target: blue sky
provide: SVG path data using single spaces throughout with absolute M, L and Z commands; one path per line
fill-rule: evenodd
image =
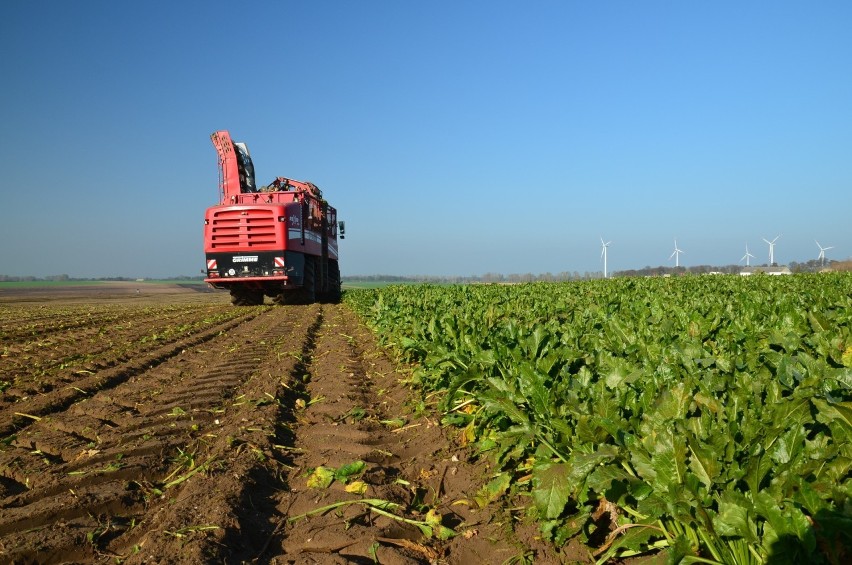
M 204 209 L 217 201 L 218 163 L 208 134 L 223 128 L 250 147 L 260 185 L 281 175 L 317 183 L 348 225 L 340 256 L 342 274 L 456 275 L 602 271 L 600 236 L 612 242 L 608 256 L 609 271 L 674 264 L 670 257 L 677 237 L 681 265 L 737 263 L 747 244 L 759 263 L 768 261 L 767 240 L 781 234 L 774 252 L 779 263 L 817 258 L 817 239 L 834 259 L 852 257 L 852 2 L 784 2 L 363 1 L 355 2 L 0 2 L 0 238 L 0 274 L 151 277 L 199 274 L 204 265 L 202 227 Z

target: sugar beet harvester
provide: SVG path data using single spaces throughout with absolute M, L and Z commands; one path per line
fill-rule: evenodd
M 318 187 L 311 183 L 278 177 L 267 186 L 256 187 L 251 156 L 244 144 L 233 142 L 227 130 L 212 133 L 211 138 L 218 154 L 220 174 L 219 187 L 221 203 L 207 209 L 204 224 L 204 240 L 207 268 L 205 281 L 217 289 L 229 289 L 233 305 L 245 306 L 262 304 L 266 295 L 279 304 L 306 304 L 319 300 L 334 301 L 340 297 L 340 274 L 338 260 L 338 226 L 335 209 L 324 200 Z M 344 239 L 344 224 L 339 222 L 340 239 Z

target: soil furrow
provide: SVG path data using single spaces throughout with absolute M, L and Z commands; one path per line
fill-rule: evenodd
M 394 380 L 400 378 L 382 357 L 369 355 L 372 345 L 343 307 L 332 307 L 328 323 L 321 328 L 317 346 L 318 354 L 310 365 L 306 392 L 313 402 L 299 416 L 295 442 L 299 455 L 287 477 L 288 489 L 278 497 L 278 510 L 290 519 L 284 521 L 273 551 L 275 563 L 328 563 L 361 562 L 402 563 L 427 562 L 441 554 L 440 543 L 425 538 L 419 528 L 400 519 L 423 521 L 426 517 L 411 505 L 420 489 L 422 467 L 404 456 L 407 446 L 415 437 L 414 429 L 402 430 L 397 423 L 406 410 L 405 393 Z M 323 488 L 310 488 L 308 480 L 317 468 L 338 470 L 359 461 L 365 463 L 363 471 L 348 479 L 342 477 Z M 362 498 L 379 499 L 398 506 L 393 513 L 398 519 L 372 512 L 367 505 L 356 502 Z M 422 449 L 430 452 L 430 442 L 443 439 L 438 436 L 423 437 Z M 311 514 L 331 504 L 344 504 L 334 511 Z M 431 428 L 433 423 L 424 421 L 420 424 Z M 394 387 L 396 394 L 386 393 Z
M 82 545 L 89 558 L 125 552 L 129 555 L 145 546 L 145 535 L 164 535 L 160 529 L 142 535 L 149 523 L 162 523 L 158 518 L 186 497 L 184 488 L 195 480 L 223 474 L 232 466 L 228 451 L 257 457 L 255 443 L 246 439 L 254 434 L 274 433 L 276 417 L 266 422 L 255 422 L 259 407 L 273 402 L 281 374 L 257 389 L 258 369 L 264 368 L 268 374 L 279 373 L 279 353 L 295 340 L 303 340 L 303 329 L 279 310 L 267 310 L 250 320 L 217 327 L 169 349 L 135 361 L 133 368 L 123 367 L 123 378 L 113 378 L 111 388 L 101 390 L 77 403 L 51 403 L 41 418 L 17 433 L 9 448 L 0 453 L 0 466 L 7 488 L 1 503 L 0 531 L 7 556 L 27 561 L 28 548 L 38 544 L 48 554 L 60 555 Z M 64 529 L 38 527 L 46 520 L 67 525 Z M 207 369 L 218 376 L 195 380 L 194 376 Z M 304 310 L 303 325 L 315 320 L 316 314 Z M 16 550 L 5 545 L 7 534 L 14 534 Z M 106 533 L 100 525 L 107 518 L 111 524 Z M 286 357 L 288 366 L 294 366 L 293 357 Z M 77 536 L 56 535 L 75 531 Z M 199 493 L 194 504 L 206 497 Z M 126 539 L 138 540 L 128 546 Z M 270 390 L 272 401 L 263 391 Z
M 36 396 L 22 398 L 12 404 L 3 406 L 0 412 L 0 437 L 7 436 L 35 421 L 51 412 L 63 410 L 75 402 L 98 391 L 116 386 L 129 378 L 180 354 L 187 348 L 198 346 L 253 319 L 256 314 L 250 313 L 238 319 L 217 324 L 189 337 L 156 348 L 133 357 L 113 367 L 76 380 L 72 386 L 54 389 L 47 393 Z
M 277 518 L 273 497 L 284 486 L 280 480 L 290 462 L 288 422 L 291 418 L 305 369 L 299 359 L 310 356 L 314 348 L 314 336 L 323 318 L 320 306 L 290 306 L 275 312 L 286 325 L 274 327 L 254 341 L 266 348 L 263 352 L 253 349 L 246 352 L 259 358 L 235 392 L 229 419 L 231 436 L 214 438 L 208 450 L 220 462 L 210 472 L 193 479 L 166 512 L 153 515 L 148 533 L 133 542 L 142 550 L 129 558 L 128 563 L 155 561 L 168 563 L 227 562 L 237 563 L 258 558 L 273 534 Z M 215 504 L 200 506 L 199 501 L 212 493 Z M 190 535 L 176 540 L 166 532 L 185 531 Z
M 0 375 L 0 562 L 25 563 L 365 563 L 494 563 L 522 557 L 537 546 L 537 562 L 548 563 L 548 553 L 529 535 L 525 546 L 511 541 L 518 517 L 478 505 L 476 493 L 488 478 L 488 465 L 469 462 L 465 448 L 444 432 L 427 404 L 411 397 L 402 375 L 380 350 L 374 338 L 346 306 L 339 304 L 233 309 L 217 294 L 178 309 L 166 305 L 163 318 L 180 327 L 208 320 L 205 330 L 165 343 L 160 338 L 141 343 L 141 338 L 162 332 L 155 305 L 115 306 L 129 321 L 109 337 L 116 343 L 135 343 L 109 366 L 86 373 L 43 374 L 43 394 L 20 394 Z M 41 368 L 71 352 L 36 347 L 27 353 Z M 83 326 L 75 354 L 85 357 L 103 349 Z M 59 326 L 91 309 L 80 305 L 57 309 Z M 331 472 L 329 484 L 318 481 L 320 467 Z M 50 319 L 42 317 L 38 323 L 49 329 Z M 29 361 L 5 359 L 23 366 Z M 149 325 L 140 316 L 144 307 Z

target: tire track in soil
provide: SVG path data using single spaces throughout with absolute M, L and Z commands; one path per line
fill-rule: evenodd
M 277 564 L 308 563 L 334 564 L 353 563 L 411 564 L 416 563 L 499 563 L 522 553 L 518 544 L 507 541 L 507 529 L 490 510 L 475 510 L 471 499 L 483 480 L 486 466 L 467 463 L 465 453 L 450 440 L 434 418 L 425 415 L 412 420 L 409 390 L 391 362 L 383 355 L 372 335 L 346 307 L 338 306 L 327 309 L 326 319 L 317 336 L 316 354 L 306 369 L 305 397 L 311 404 L 297 412 L 294 467 L 286 474 L 287 488 L 276 497 L 277 509 L 285 518 L 281 519 L 263 561 Z M 423 521 L 429 507 L 441 513 L 443 525 L 456 529 L 459 535 L 452 540 L 427 539 L 416 526 L 370 512 L 363 504 L 348 504 L 333 511 L 292 520 L 327 505 L 361 498 L 383 499 L 401 506 L 394 511 L 399 517 Z M 368 486 L 363 495 L 346 492 L 345 486 L 335 480 L 327 490 L 307 488 L 307 476 L 318 466 L 336 468 L 360 460 L 368 464 L 361 478 Z M 408 418 L 403 427 L 389 421 Z
M 514 541 L 511 515 L 471 502 L 490 471 L 485 463 L 469 463 L 467 453 L 445 434 L 432 416 L 412 417 L 408 390 L 367 329 L 345 305 L 314 305 L 256 309 L 257 315 L 220 334 L 188 345 L 151 363 L 147 361 L 70 402 L 57 403 L 18 433 L 11 446 L 0 446 L 0 561 L 19 563 L 268 563 L 384 563 L 496 563 L 524 554 L 535 544 L 537 563 L 559 562 L 529 534 L 521 545 Z M 360 499 L 337 482 L 322 490 L 306 488 L 307 472 L 320 465 L 337 467 L 358 460 L 366 461 L 364 497 L 382 499 L 401 505 L 394 512 L 400 517 L 422 521 L 428 507 L 440 512 L 443 524 L 460 534 L 450 540 L 426 539 L 417 527 L 373 513 L 357 502 L 332 512 L 291 520 L 328 504 Z M 401 429 L 385 425 L 394 418 L 408 419 Z
M 4 390 L 0 398 L 0 414 L 6 405 L 19 403 L 31 397 L 42 396 L 57 388 L 79 382 L 79 375 L 101 371 L 128 361 L 132 356 L 139 357 L 167 344 L 182 341 L 203 331 L 208 315 L 226 317 L 210 325 L 220 329 L 232 327 L 235 320 L 245 321 L 255 316 L 257 312 L 222 312 L 215 308 L 183 308 L 178 311 L 156 310 L 156 320 L 151 320 L 152 312 L 139 309 L 114 310 L 113 316 L 123 315 L 119 323 L 63 333 L 61 339 L 55 334 L 64 323 L 67 316 L 74 316 L 74 312 L 59 315 L 53 325 L 45 324 L 37 333 L 21 343 L 9 346 L 4 340 L 0 360 L 0 372 L 13 386 Z M 8 328 L 14 319 L 2 315 L 0 327 Z M 86 310 L 77 313 L 81 318 L 86 316 Z M 176 332 L 177 326 L 184 326 Z
M 85 385 L 93 395 L 53 394 L 39 404 L 29 405 L 31 423 L 11 437 L 10 446 L 0 452 L 0 560 L 18 562 L 114 561 L 116 557 L 155 562 L 203 562 L 222 552 L 215 548 L 239 529 L 240 515 L 252 506 L 251 495 L 245 492 L 258 465 L 278 457 L 269 438 L 276 436 L 283 387 L 321 319 L 318 306 L 255 310 L 236 323 L 221 326 L 91 377 Z M 194 533 L 201 541 L 194 553 L 183 547 Z
M 16 398 L 14 403 L 8 404 L 4 401 L 0 406 L 0 438 L 8 436 L 25 427 L 42 416 L 65 409 L 73 403 L 95 392 L 118 385 L 134 375 L 139 374 L 179 354 L 184 350 L 218 337 L 221 333 L 230 331 L 258 315 L 258 311 L 251 311 L 238 318 L 215 324 L 205 330 L 185 338 L 176 340 L 102 370 L 97 371 L 93 375 L 75 380 L 73 385 L 54 389 L 44 393 L 23 398 Z

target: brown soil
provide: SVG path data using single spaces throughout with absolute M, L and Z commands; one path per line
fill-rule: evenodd
M 0 561 L 19 563 L 401 563 L 500 563 L 525 558 L 539 563 L 589 561 L 589 553 L 578 547 L 557 554 L 535 538 L 536 527 L 523 524 L 523 512 L 495 505 L 478 508 L 473 495 L 490 478 L 487 463 L 475 462 L 438 424 L 428 405 L 412 401 L 403 374 L 382 353 L 369 332 L 344 305 L 231 308 L 226 295 L 173 286 L 144 294 L 132 283 L 106 290 L 101 287 L 62 293 L 0 290 Z M 341 476 L 325 488 L 309 488 L 308 481 L 315 468 L 337 469 L 362 460 L 365 468 L 348 479 Z M 437 518 L 457 535 L 445 540 L 426 536 L 415 523 Z M 390 517 L 357 500 L 388 500 Z M 338 503 L 347 503 L 324 513 L 317 510 Z

